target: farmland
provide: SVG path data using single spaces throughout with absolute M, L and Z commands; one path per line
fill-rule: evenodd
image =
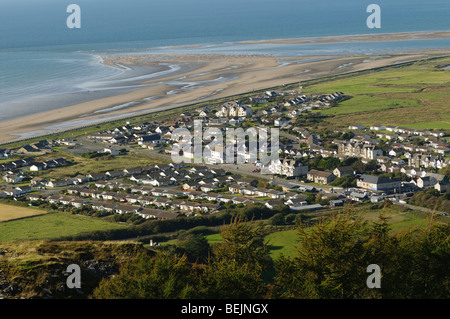
M 84 232 L 123 228 L 127 226 L 115 223 L 103 221 L 97 218 L 79 215 L 73 215 L 69 213 L 61 212 L 56 212 L 37 216 L 31 217 L 25 219 L 15 220 L 0 223 L 0 241 L 26 240 L 49 239 L 78 234 Z M 21 208 L 14 207 L 16 210 Z
M 44 214 L 46 213 L 46 211 L 37 209 L 32 209 L 27 207 L 9 206 L 11 205 L 0 204 L 0 222 L 27 217 Z
M 396 125 L 425 129 L 450 129 L 450 106 L 448 102 L 450 98 L 450 71 L 442 69 L 442 65 L 450 64 L 450 57 L 417 62 L 409 65 L 374 71 L 367 73 L 344 77 L 303 87 L 306 93 L 318 93 L 340 91 L 353 97 L 340 103 L 335 107 L 325 110 L 317 111 L 331 118 L 327 121 L 334 126 L 346 126 L 356 124 L 368 125 L 373 124 Z

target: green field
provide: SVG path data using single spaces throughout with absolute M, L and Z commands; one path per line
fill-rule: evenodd
M 41 177 L 47 179 L 54 179 L 63 178 L 68 176 L 85 175 L 95 172 L 105 172 L 109 170 L 121 170 L 133 167 L 159 164 L 169 162 L 163 158 L 145 154 L 138 154 L 134 153 L 126 155 L 114 156 L 107 156 L 90 159 L 73 154 L 60 151 L 57 156 L 53 153 L 38 158 L 38 160 L 44 160 L 58 156 L 64 157 L 68 161 L 74 163 L 73 165 L 46 170 L 38 172 L 33 172 L 33 177 Z
M 296 252 L 294 247 L 298 247 L 298 239 L 297 230 L 288 230 L 286 231 L 275 232 L 266 236 L 264 240 L 268 241 L 269 247 L 269 252 L 271 257 L 275 260 L 279 258 L 282 254 L 286 256 L 292 257 L 296 256 Z
M 441 58 L 421 61 L 409 65 L 378 70 L 350 76 L 344 76 L 337 79 L 303 87 L 306 93 L 318 93 L 343 92 L 353 98 L 340 102 L 336 107 L 316 111 L 332 117 L 326 120 L 333 126 L 345 127 L 352 124 L 359 124 L 368 125 L 373 124 L 398 125 L 421 129 L 450 129 L 450 70 L 442 70 L 440 66 L 450 64 L 450 58 Z
M 27 240 L 45 239 L 56 238 L 64 236 L 68 236 L 91 231 L 123 228 L 127 227 L 116 223 L 106 222 L 97 218 L 79 215 L 73 215 L 69 213 L 57 212 L 59 213 L 50 213 L 38 216 L 4 222 L 0 222 L 0 241 Z

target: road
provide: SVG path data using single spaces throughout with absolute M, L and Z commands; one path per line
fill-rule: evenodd
M 418 210 L 427 213 L 443 215 L 446 215 L 446 213 L 430 209 L 424 207 L 416 206 L 404 203 L 396 202 L 398 201 L 393 201 L 393 204 L 405 207 L 414 210 Z

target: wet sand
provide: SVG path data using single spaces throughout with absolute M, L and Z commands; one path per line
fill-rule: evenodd
M 433 50 L 425 52 L 412 52 L 378 55 L 372 56 L 323 56 L 281 57 L 258 55 L 221 55 L 215 54 L 153 55 L 147 54 L 103 57 L 105 64 L 116 66 L 138 66 L 178 65 L 191 66 L 174 73 L 162 74 L 156 77 L 143 77 L 139 87 L 127 93 L 111 96 L 22 117 L 6 121 L 0 123 L 0 144 L 22 138 L 51 133 L 103 121 L 167 109 L 196 102 L 200 102 L 254 91 L 286 84 L 303 81 L 325 76 L 368 69 L 435 56 L 449 55 L 447 50 Z
M 271 40 L 249 41 L 243 41 L 238 43 L 249 44 L 294 44 L 317 43 L 340 43 L 362 41 L 367 42 L 390 41 L 412 40 L 433 39 L 450 38 L 450 31 L 425 31 L 423 32 L 409 32 L 390 34 L 376 34 L 354 35 L 335 36 L 325 37 L 317 37 L 293 39 L 277 39 Z

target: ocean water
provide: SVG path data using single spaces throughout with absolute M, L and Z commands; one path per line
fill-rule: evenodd
M 430 48 L 450 48 L 450 39 L 320 44 L 285 45 L 275 44 L 254 45 L 235 43 L 240 41 L 288 38 L 314 37 L 339 35 L 450 30 L 450 0 L 339 0 L 130 0 L 126 1 L 112 0 L 0 0 L 0 121 L 22 115 L 26 112 L 38 112 L 112 94 L 104 84 L 120 79 L 126 71 L 99 64 L 99 56 L 104 54 L 145 53 L 179 53 L 270 54 L 282 56 L 342 54 L 354 53 L 363 54 Z M 369 29 L 366 25 L 367 16 L 366 7 L 373 2 L 381 6 L 382 29 Z M 66 9 L 71 2 L 81 6 L 81 29 L 69 29 L 66 25 L 67 14 Z M 133 80 L 115 91 L 130 89 L 142 74 L 133 74 Z M 153 72 L 175 72 L 176 65 Z

